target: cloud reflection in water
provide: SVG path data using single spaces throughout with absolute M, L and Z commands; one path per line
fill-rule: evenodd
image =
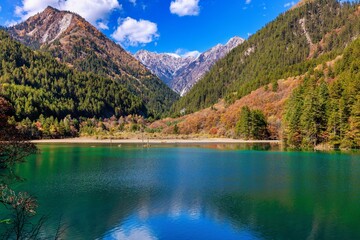
M 146 219 L 144 219 L 135 214 L 130 216 L 117 227 L 104 234 L 103 240 L 120 239 L 132 240 L 134 239 L 139 240 L 170 239 L 179 239 L 184 240 L 189 239 L 204 239 L 208 240 L 215 239 L 224 239 L 231 240 L 240 239 L 247 240 L 260 239 L 257 234 L 247 229 L 236 229 L 227 222 L 219 222 L 208 217 L 201 215 L 194 217 L 194 215 L 183 212 L 175 216 L 164 214 L 152 216 Z

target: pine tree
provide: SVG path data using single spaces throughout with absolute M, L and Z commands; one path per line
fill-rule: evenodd
M 302 140 L 302 132 L 300 126 L 300 120 L 301 114 L 303 107 L 303 97 L 302 95 L 304 90 L 303 86 L 301 86 L 293 92 L 290 98 L 287 103 L 286 109 L 283 121 L 284 123 L 284 132 L 283 139 L 286 145 L 291 148 L 300 148 Z
M 245 139 L 266 139 L 270 136 L 269 135 L 267 127 L 267 122 L 265 117 L 263 113 L 259 110 L 251 110 L 246 106 L 241 109 L 240 116 L 235 128 L 237 136 L 241 137 Z
M 316 116 L 317 100 L 315 96 L 314 91 L 312 91 L 305 97 L 300 119 L 300 125 L 301 129 L 302 141 L 301 145 L 303 148 L 307 148 L 316 146 L 317 142 L 317 134 L 318 132 L 317 125 L 315 117 Z
M 356 148 L 360 148 L 360 93 L 358 96 L 357 94 L 357 99 L 355 103 L 352 108 L 351 115 L 349 119 L 349 123 L 350 127 L 349 131 L 347 132 L 346 139 L 349 141 L 350 147 Z
M 251 136 L 253 139 L 266 139 L 269 137 L 269 133 L 267 127 L 267 122 L 265 117 L 263 113 L 259 110 L 255 110 L 251 112 L 252 117 L 251 119 L 252 123 Z
M 249 139 L 251 136 L 251 127 L 252 129 L 251 123 L 252 119 L 251 116 L 251 112 L 249 108 L 250 107 L 244 106 L 246 107 L 242 107 L 239 120 L 236 125 L 236 134 L 241 137 L 245 139 Z

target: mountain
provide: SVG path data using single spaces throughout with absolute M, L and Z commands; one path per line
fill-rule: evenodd
M 191 134 L 221 137 L 250 138 L 261 127 L 267 126 L 270 139 L 283 140 L 284 146 L 293 149 L 317 149 L 328 150 L 336 148 L 351 149 L 358 149 L 360 145 L 360 8 L 359 2 L 347 3 L 331 0 L 313 0 L 305 3 L 283 14 L 260 30 L 249 39 L 216 64 L 205 77 L 198 82 L 173 108 L 175 117 L 154 122 L 150 127 L 164 133 Z
M 244 137 L 236 133 L 242 114 L 243 108 L 248 107 L 253 110 L 260 111 L 266 116 L 267 128 L 270 134 L 270 139 L 282 139 L 285 146 L 295 149 L 313 149 L 352 148 L 360 148 L 360 39 L 356 38 L 353 42 L 349 43 L 346 48 L 330 61 L 325 59 L 316 66 L 308 68 L 306 73 L 301 75 L 278 80 L 277 85 L 269 84 L 255 90 L 230 104 L 222 100 L 208 108 L 176 118 L 168 118 L 154 122 L 150 127 L 165 133 L 174 133 L 176 125 L 176 134 L 193 134 L 218 137 Z
M 121 83 L 128 89 L 143 99 L 147 108 L 149 116 L 158 116 L 170 107 L 173 101 L 177 99 L 177 95 L 137 60 L 117 44 L 109 39 L 84 19 L 78 15 L 67 11 L 60 11 L 51 7 L 47 7 L 44 11 L 31 17 L 24 22 L 9 28 L 7 30 L 12 37 L 22 43 L 35 49 L 50 53 L 54 57 L 79 71 L 93 72 L 104 77 L 109 77 Z
M 301 0 L 293 6 L 292 9 L 303 6 L 304 5 L 308 3 L 310 3 L 315 0 Z
M 188 92 L 198 80 L 200 80 L 211 68 L 217 61 L 224 57 L 233 49 L 244 42 L 244 39 L 237 37 L 232 37 L 225 45 L 219 44 L 205 52 L 201 54 L 193 61 L 187 65 L 179 69 L 175 72 L 173 81 L 171 87 L 182 96 Z
M 302 75 L 325 60 L 332 59 L 343 51 L 346 46 L 360 34 L 360 23 L 358 3 L 346 3 L 333 0 L 314 0 L 280 15 L 273 21 L 269 23 L 246 41 L 232 51 L 224 58 L 217 62 L 214 66 L 190 91 L 173 106 L 172 113 L 177 114 L 185 108 L 187 113 L 196 111 L 210 106 L 216 103 L 221 99 L 225 99 L 230 104 L 260 87 L 271 83 L 275 86 L 278 79 L 285 79 L 289 77 Z
M 196 59 L 192 56 L 183 58 L 176 54 L 164 53 L 156 53 L 145 50 L 140 50 L 133 56 L 136 58 L 147 67 L 166 84 L 169 86 L 171 86 L 174 75 L 177 70 L 184 66 L 186 66 Z
M 191 88 L 216 62 L 227 54 L 233 49 L 244 42 L 243 38 L 235 37 L 228 41 L 225 45 L 219 44 L 196 57 L 186 57 L 184 58 L 174 54 L 163 53 L 159 54 L 142 50 L 136 53 L 135 57 L 151 70 L 155 74 L 174 90 L 182 96 L 191 89 Z
M 138 114 L 142 115 L 146 112 L 146 108 L 143 103 L 141 98 L 130 92 L 119 82 L 91 73 L 79 72 L 62 63 L 60 63 L 48 54 L 32 50 L 24 45 L 14 40 L 4 31 L 0 29 L 0 95 L 6 98 L 15 107 L 15 117 L 19 120 L 24 120 L 28 118 L 32 120 L 37 120 L 42 115 L 46 117 L 51 117 L 61 119 L 69 115 L 76 118 L 85 117 L 91 118 L 96 117 L 100 118 L 133 114 Z

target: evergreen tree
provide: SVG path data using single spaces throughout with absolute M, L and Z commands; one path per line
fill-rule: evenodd
M 236 134 L 241 137 L 245 139 L 249 139 L 251 136 L 251 124 L 252 120 L 251 116 L 251 112 L 249 108 L 249 107 L 246 106 L 241 108 L 240 117 L 236 125 Z
M 251 118 L 252 122 L 251 137 L 254 139 L 268 139 L 269 135 L 268 128 L 267 130 L 268 125 L 265 117 L 263 113 L 259 110 L 255 110 L 251 112 L 252 120 Z
M 358 139 L 359 129 L 359 106 L 360 76 L 360 39 L 357 39 L 346 48 L 342 59 L 335 64 L 335 68 L 334 75 L 336 80 L 327 82 L 323 80 L 324 75 L 316 72 L 308 71 L 311 77 L 307 76 L 304 81 L 298 89 L 294 91 L 288 102 L 284 117 L 284 140 L 287 145 L 292 148 L 312 148 L 319 144 L 328 144 L 333 147 L 338 148 L 360 148 Z
M 270 136 L 269 135 L 267 127 L 267 122 L 265 117 L 263 113 L 259 110 L 251 110 L 246 106 L 241 109 L 240 116 L 235 128 L 237 136 L 241 137 L 245 139 L 266 139 Z
M 352 108 L 351 117 L 350 115 L 349 122 L 350 128 L 348 132 L 347 131 L 346 139 L 348 142 L 350 147 L 357 148 L 359 148 L 360 146 L 360 93 L 358 96 L 357 94 L 357 99 L 355 103 Z

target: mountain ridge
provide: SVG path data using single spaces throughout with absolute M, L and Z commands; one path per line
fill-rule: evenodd
M 188 64 L 196 58 L 188 57 L 184 58 L 176 54 L 164 53 L 158 53 L 152 52 L 145 50 L 140 50 L 134 54 L 135 58 L 136 58 L 146 66 L 156 75 L 169 86 L 171 86 L 171 82 L 176 71 L 182 67 Z
M 182 96 L 186 94 L 191 88 L 216 62 L 227 54 L 233 49 L 245 41 L 241 38 L 236 36 L 228 40 L 227 44 L 218 44 L 206 51 L 200 54 L 196 57 L 183 57 L 167 53 L 155 53 L 144 50 L 138 51 L 134 56 L 146 66 L 176 92 Z

